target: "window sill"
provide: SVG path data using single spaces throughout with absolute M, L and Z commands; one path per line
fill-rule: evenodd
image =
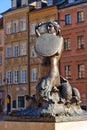
M 84 23 L 84 21 L 77 21 L 76 24 Z
M 85 80 L 87 78 L 78 78 L 75 80 Z
M 15 56 L 11 57 L 7 57 L 4 59 L 10 59 L 15 58 L 13 59 L 18 58 L 19 58 L 27 56 L 27 54 L 25 55 L 16 56 L 14 57 Z
M 65 24 L 65 26 L 68 26 L 73 25 L 71 23 L 69 24 Z
M 68 50 L 64 50 L 64 52 L 70 52 L 72 50 L 70 49 Z
M 30 81 L 34 83 L 38 81 L 36 80 L 34 81 Z
M 84 50 L 86 48 L 84 47 L 82 48 L 78 48 L 75 50 Z
M 65 78 L 70 81 L 71 80 L 73 79 L 71 78 Z

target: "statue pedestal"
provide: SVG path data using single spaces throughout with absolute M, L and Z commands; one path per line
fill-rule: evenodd
M 55 123 L 55 130 L 85 130 L 87 127 L 87 121 L 78 121 L 74 122 L 67 122 L 59 123 Z
M 80 121 L 66 122 L 57 122 L 59 123 L 55 122 L 57 123 L 53 122 L 18 122 L 14 121 L 16 122 L 8 121 L 2 121 L 4 122 L 0 122 L 0 130 L 85 130 L 87 127 L 87 121 Z

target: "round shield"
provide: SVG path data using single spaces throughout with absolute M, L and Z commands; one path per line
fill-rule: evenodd
M 35 47 L 35 51 L 40 55 L 48 57 L 51 56 L 55 55 L 57 52 L 60 54 L 62 49 L 63 49 L 63 38 L 61 36 L 57 36 L 52 34 L 47 33 L 45 34 L 44 34 L 38 37 L 34 47 Z

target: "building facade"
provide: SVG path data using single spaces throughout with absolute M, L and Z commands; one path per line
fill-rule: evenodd
M 4 104 L 5 98 L 4 99 L 5 93 L 4 89 L 5 91 L 4 86 L 4 33 L 3 22 L 3 18 L 0 18 L 0 112 L 2 112 L 4 108 Z
M 29 93 L 29 77 L 28 73 L 29 69 L 29 62 L 28 64 L 29 54 L 28 50 L 29 42 L 28 34 L 29 32 L 28 22 L 29 12 L 29 6 L 20 7 L 17 7 L 17 2 L 16 4 L 13 0 L 14 3 L 12 3 L 12 8 L 8 11 L 3 14 L 4 20 L 5 41 L 5 77 L 5 85 L 7 89 L 6 90 L 5 96 L 6 100 L 5 105 L 5 111 L 9 111 L 8 112 L 12 110 L 25 108 L 27 104 L 26 98 L 25 95 Z
M 62 34 L 64 38 L 64 52 L 63 52 L 60 64 L 61 71 L 61 75 L 68 79 L 71 84 L 72 87 L 75 87 L 79 89 L 81 96 L 81 101 L 82 101 L 81 105 L 87 109 L 87 36 L 86 38 L 87 32 L 87 17 L 86 19 L 87 11 L 87 1 L 79 1 L 81 0 L 74 1 L 76 0 L 70 1 L 71 0 L 67 1 L 62 7 L 61 5 L 60 12 L 60 19 L 64 19 L 66 21 L 60 23 L 62 28 Z
M 25 0 L 12 0 L 12 8 L 8 10 L 3 14 L 4 20 L 4 31 L 5 37 L 4 35 L 5 41 L 4 51 L 5 55 L 5 62 L 3 78 L 2 82 L 4 83 L 5 89 L 6 90 L 3 89 L 5 93 L 5 111 L 11 111 L 17 109 L 24 109 L 29 104 L 26 100 L 26 96 L 24 95 L 31 94 L 29 95 L 35 94 L 36 88 L 37 83 L 44 74 L 50 69 L 49 62 L 47 62 L 43 64 L 44 59 L 35 53 L 34 46 L 35 42 L 37 38 L 35 32 L 35 26 L 40 23 L 58 19 L 62 20 L 66 21 L 58 23 L 61 25 L 62 29 L 62 34 L 64 38 L 64 51 L 61 58 L 60 63 L 60 71 L 61 75 L 68 79 L 72 87 L 74 87 L 78 88 L 81 94 L 82 105 L 86 107 L 87 101 L 87 69 L 86 71 L 87 65 L 87 44 L 86 46 L 87 37 L 86 39 L 87 29 L 86 30 L 87 22 L 86 18 L 87 10 L 87 1 L 85 0 L 84 1 L 80 0 L 60 0 L 57 2 L 53 0 L 48 0 L 47 3 L 41 3 L 41 0 L 38 0 L 35 4 L 35 0 L 31 1 Z M 45 26 L 42 26 L 39 29 L 41 34 L 46 33 Z

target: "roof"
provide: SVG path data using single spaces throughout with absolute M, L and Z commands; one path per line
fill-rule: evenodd
M 56 0 L 55 4 L 58 5 L 64 4 L 63 3 L 67 0 Z
M 69 0 L 65 0 L 65 3 L 60 6 L 59 5 L 59 9 L 66 8 L 80 4 L 85 3 L 87 2 L 87 0 L 75 0 L 75 2 L 70 3 L 66 2 Z
M 31 11 L 33 9 L 35 8 L 31 5 L 25 5 L 27 6 L 23 6 L 14 8 L 10 8 L 7 10 L 1 13 L 0 15 L 2 15 L 11 11 L 13 11 L 19 9 L 24 8 L 29 6 Z
M 10 8 L 4 12 L 1 13 L 1 15 L 2 15 L 11 11 L 13 11 L 21 8 L 28 7 L 29 5 L 30 9 L 30 12 L 32 9 L 33 11 L 35 7 L 34 7 L 33 3 L 36 3 L 37 0 L 28 0 L 28 5 L 25 5 L 21 6 L 20 4 L 16 5 L 18 6 L 14 8 Z M 46 1 L 47 0 L 42 0 L 42 8 L 43 8 L 47 6 Z M 19 0 L 17 1 L 20 2 Z

